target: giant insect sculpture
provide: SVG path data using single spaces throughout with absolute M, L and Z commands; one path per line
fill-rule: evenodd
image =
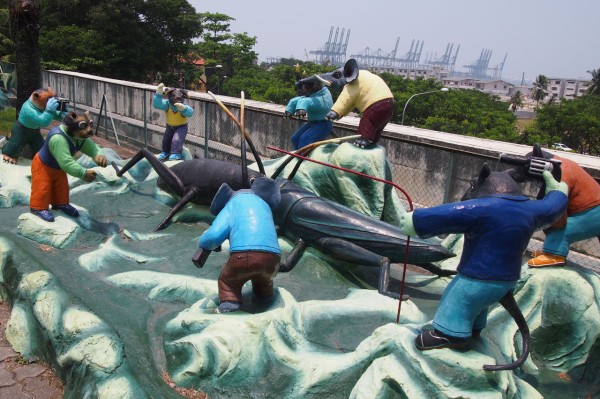
M 290 181 L 299 163 L 287 180 L 278 176 L 284 168 L 294 157 L 290 157 L 270 178 L 276 178 L 281 190 L 281 204 L 274 211 L 275 222 L 282 234 L 295 243 L 291 252 L 282 262 L 280 271 L 289 271 L 294 267 L 306 245 L 310 245 L 335 258 L 348 262 L 379 268 L 381 272 L 378 284 L 380 293 L 396 298 L 400 295 L 388 291 L 390 262 L 398 262 L 404 259 L 407 238 L 398 227 L 363 215 L 333 201 L 320 197 Z M 227 182 L 233 190 L 249 187 L 251 178 L 266 175 L 260 157 L 243 126 L 243 93 L 239 120 L 214 96 L 215 100 L 238 125 L 242 133 L 242 144 L 247 143 L 257 162 L 260 172 L 246 168 L 245 145 L 242 145 L 242 167 L 234 164 L 218 160 L 197 158 L 180 162 L 169 168 L 147 149 L 141 149 L 122 169 L 112 163 L 119 177 L 144 157 L 161 177 L 157 183 L 162 189 L 181 197 L 157 228 L 164 229 L 175 214 L 190 202 L 208 206 L 222 183 Z M 420 239 L 415 237 L 410 243 L 407 253 L 407 262 L 423 267 L 438 275 L 455 274 L 439 268 L 431 263 L 456 255 L 433 241 Z M 199 257 L 207 258 L 208 253 L 199 251 L 195 257 L 200 266 L 202 261 Z M 314 143 L 298 151 L 305 154 L 319 144 Z

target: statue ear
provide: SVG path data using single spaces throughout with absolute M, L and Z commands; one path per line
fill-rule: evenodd
M 506 173 L 518 183 L 521 183 L 525 181 L 525 176 L 523 173 L 523 169 L 520 167 L 514 167 L 516 168 L 511 168 L 506 170 Z
M 533 145 L 533 147 L 532 156 L 535 157 L 539 158 L 543 158 L 543 153 L 540 144 L 537 143 Z
M 343 72 L 346 82 L 346 83 L 350 83 L 355 80 L 357 79 L 359 73 L 359 69 L 357 61 L 354 59 L 350 59 L 345 63 L 344 67 Z
M 486 163 L 485 162 L 479 174 L 478 179 L 479 183 L 481 183 L 487 179 L 491 173 L 491 171 L 488 164 Z

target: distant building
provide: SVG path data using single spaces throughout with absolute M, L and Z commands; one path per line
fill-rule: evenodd
M 388 73 L 401 76 L 407 79 L 415 79 L 419 78 L 428 79 L 434 79 L 441 80 L 447 78 L 449 74 L 448 70 L 444 67 L 440 66 L 421 66 L 412 68 L 406 67 L 381 66 L 367 67 L 367 69 L 377 74 L 384 73 Z
M 583 95 L 591 83 L 589 80 L 571 79 L 567 79 L 551 77 L 548 77 L 548 86 L 547 88 L 549 96 L 556 97 L 560 99 L 563 98 L 571 100 L 579 96 Z
M 495 94 L 501 96 L 508 96 L 515 86 L 502 80 L 488 80 L 471 78 L 461 77 L 449 77 L 441 80 L 445 87 L 459 89 L 470 89 L 479 90 L 488 93 Z

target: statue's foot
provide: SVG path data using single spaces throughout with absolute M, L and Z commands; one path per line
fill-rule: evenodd
M 533 268 L 537 268 L 553 266 L 564 266 L 566 262 L 566 258 L 562 256 L 544 253 L 528 261 L 528 266 Z
M 356 140 L 352 143 L 356 146 L 363 149 L 368 148 L 375 145 L 376 144 L 372 141 L 367 139 L 361 138 L 360 138 Z
M 67 205 L 52 206 L 52 209 L 59 210 L 72 217 L 79 217 L 79 212 L 76 208 L 69 204 L 65 204 Z
M 237 302 L 229 301 L 224 301 L 222 302 L 221 302 L 217 309 L 217 313 L 227 313 L 236 311 L 240 309 L 241 307 L 241 303 Z
M 421 333 L 416 337 L 415 342 L 417 349 L 422 350 L 449 348 L 463 348 L 467 345 L 467 341 L 465 338 L 451 337 L 437 330 L 433 329 Z
M 48 210 L 39 210 L 31 209 L 30 207 L 30 212 L 35 215 L 39 217 L 43 220 L 49 222 L 54 222 L 55 220 L 53 214 Z
M 3 154 L 3 161 L 4 163 L 15 164 L 16 166 L 18 159 L 19 158 L 13 158 L 7 155 Z
M 158 159 L 162 161 L 166 160 L 168 159 L 170 154 L 167 152 L 162 152 L 158 155 Z
M 253 295 L 253 302 L 263 304 L 267 304 L 272 303 L 275 299 L 275 294 L 265 296 Z

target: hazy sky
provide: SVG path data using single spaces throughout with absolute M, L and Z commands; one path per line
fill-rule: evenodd
M 394 0 L 342 1 L 329 1 L 223 0 L 211 2 L 198 0 L 187 0 L 200 12 L 219 12 L 235 18 L 231 25 L 231 32 L 257 36 L 257 44 L 254 49 L 259 55 L 259 61 L 281 57 L 305 60 L 305 49 L 311 61 L 316 58 L 309 51 L 321 49 L 328 39 L 331 27 L 350 31 L 346 56 L 364 52 L 368 46 L 372 52 L 381 49 L 383 53 L 391 52 L 400 36 L 397 58 L 408 53 L 413 39 L 424 42 L 421 58 L 422 64 L 429 55 L 443 56 L 449 42 L 460 48 L 455 66 L 456 71 L 468 71 L 462 66 L 474 63 L 480 56 L 483 49 L 492 50 L 489 67 L 498 66 L 508 52 L 502 75 L 504 79 L 521 80 L 523 74 L 528 82 L 540 74 L 553 77 L 590 79 L 591 75 L 586 71 L 600 68 L 600 47 L 598 43 L 600 6 L 600 0 L 428 0 L 418 1 Z

